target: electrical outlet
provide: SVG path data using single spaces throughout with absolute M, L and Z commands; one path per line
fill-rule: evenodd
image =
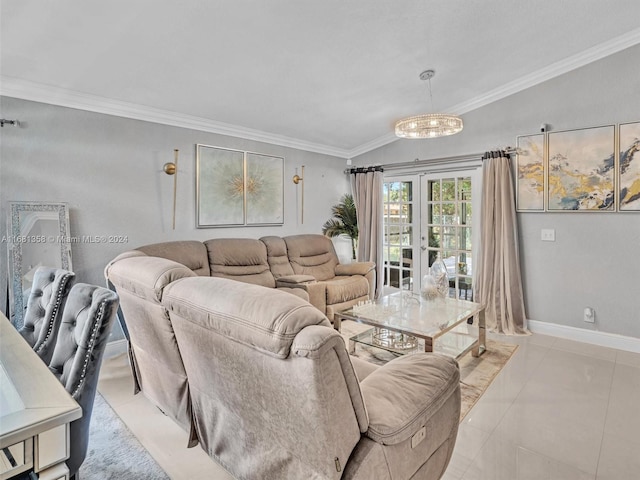
M 555 230 L 553 229 L 542 229 L 541 232 L 541 240 L 543 241 L 547 241 L 554 242 L 555 240 Z
M 585 307 L 584 312 L 584 321 L 588 323 L 595 323 L 595 311 L 593 308 L 589 307 Z

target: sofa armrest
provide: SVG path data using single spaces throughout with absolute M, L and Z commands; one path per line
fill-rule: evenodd
M 308 301 L 321 312 L 326 315 L 326 284 L 323 282 L 316 282 L 314 277 L 307 275 L 290 275 L 292 276 L 282 277 L 276 280 L 276 288 L 295 289 L 302 289 L 308 293 Z M 291 279 L 298 276 L 298 282 L 291 282 L 283 281 L 281 280 L 287 278 Z M 306 278 L 311 280 L 303 281 Z
M 171 283 L 179 279 L 197 276 L 193 271 L 181 264 L 164 258 L 143 255 L 119 256 L 105 268 L 105 276 L 115 287 L 120 295 L 124 290 L 132 295 L 158 303 L 161 301 L 164 288 Z
M 312 283 L 315 283 L 316 281 L 315 277 L 308 275 L 286 275 L 288 276 L 283 276 L 276 279 L 276 287 L 284 287 L 293 288 L 300 285 Z
M 444 404 L 451 401 L 451 397 L 457 395 L 457 417 L 453 419 L 441 419 L 445 423 L 452 421 L 457 425 L 460 411 L 459 368 L 457 362 L 452 358 L 437 354 L 424 353 L 403 356 L 393 360 L 370 374 L 360 383 L 362 393 L 369 416 L 369 428 L 365 435 L 381 445 L 395 445 L 412 438 L 441 408 Z
M 335 271 L 336 276 L 360 275 L 364 276 L 375 268 L 375 262 L 355 262 L 348 264 L 340 264 L 336 266 Z

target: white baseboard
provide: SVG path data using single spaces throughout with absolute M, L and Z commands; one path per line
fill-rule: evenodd
M 640 338 L 630 337 L 604 332 L 585 329 L 533 320 L 528 320 L 527 324 L 531 332 L 597 345 L 631 352 L 640 353 Z
M 127 352 L 128 346 L 127 340 L 125 338 L 117 340 L 107 343 L 104 354 L 104 358 L 110 358 Z
M 631 337 L 604 332 L 584 329 L 534 320 L 528 320 L 527 325 L 531 332 L 546 335 L 612 348 L 631 352 L 640 353 L 640 338 Z M 105 357 L 110 358 L 127 352 L 128 345 L 126 339 L 121 339 L 107 343 L 105 350 Z

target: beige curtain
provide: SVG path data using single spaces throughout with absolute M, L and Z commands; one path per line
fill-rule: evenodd
M 528 334 L 518 251 L 518 236 L 510 158 L 505 152 L 487 152 L 483 158 L 483 170 L 481 217 L 481 249 L 477 274 L 476 299 L 485 306 L 487 328 L 498 333 L 513 334 Z
M 358 239 L 357 260 L 362 261 L 370 261 L 376 263 L 376 298 L 380 296 L 384 281 L 383 270 L 382 245 L 383 215 L 382 210 L 383 206 L 382 199 L 383 175 L 381 167 L 357 168 L 351 171 L 351 185 L 356 211 L 359 234 Z

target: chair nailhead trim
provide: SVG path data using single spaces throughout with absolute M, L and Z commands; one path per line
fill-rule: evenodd
M 48 320 L 48 329 L 44 339 L 35 351 L 39 354 L 47 342 L 53 331 L 54 323 L 57 313 L 62 302 L 63 293 L 65 289 L 66 285 L 71 275 L 66 273 L 61 279 L 60 285 L 56 294 L 56 299 L 53 310 L 49 319 Z
M 90 357 L 92 355 L 96 340 L 99 328 L 102 324 L 102 320 L 104 313 L 106 301 L 102 301 L 100 305 L 95 320 L 92 330 L 83 365 L 83 369 L 79 379 L 78 384 L 72 393 L 72 397 L 76 398 L 75 397 L 83 385 L 85 378 Z

